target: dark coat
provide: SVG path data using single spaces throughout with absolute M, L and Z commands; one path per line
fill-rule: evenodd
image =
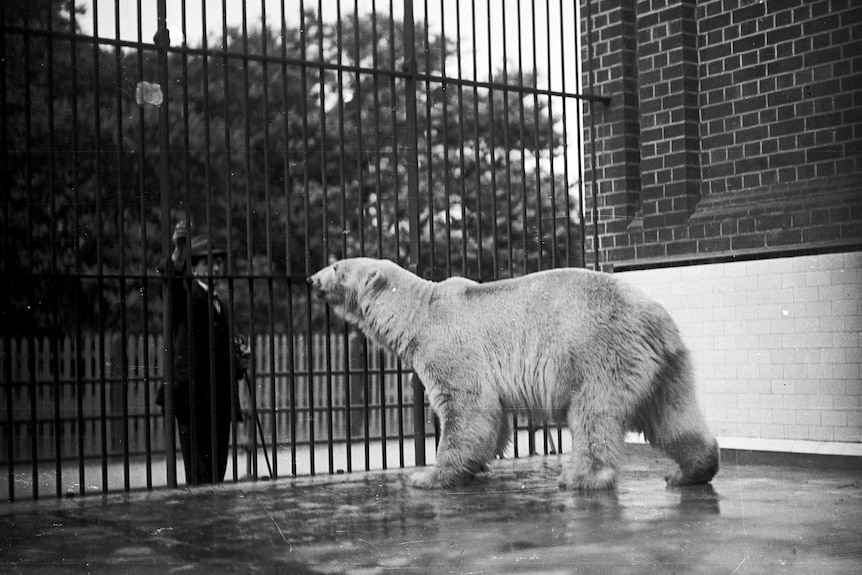
M 199 425 L 209 422 L 213 383 L 210 379 L 211 350 L 213 354 L 215 373 L 214 384 L 217 419 L 220 425 L 231 420 L 231 389 L 237 390 L 235 382 L 241 375 L 240 359 L 235 360 L 235 373 L 231 372 L 231 355 L 235 352 L 230 336 L 227 305 L 222 304 L 220 311 L 210 304 L 208 293 L 195 278 L 184 278 L 181 270 L 177 270 L 170 282 L 173 293 L 173 311 L 171 320 L 174 345 L 173 352 L 173 367 L 175 412 L 178 420 L 185 423 L 189 422 L 191 410 L 190 398 L 194 395 L 195 417 Z M 185 288 L 191 283 L 191 314 L 189 314 L 189 299 Z M 241 421 L 240 406 L 236 395 L 237 420 Z M 212 321 L 213 345 L 210 349 L 210 317 Z

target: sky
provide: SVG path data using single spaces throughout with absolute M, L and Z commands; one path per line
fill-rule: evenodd
M 526 71 L 531 71 L 535 60 L 541 88 L 547 88 L 549 78 L 551 90 L 577 91 L 577 78 L 575 67 L 577 52 L 576 16 L 574 11 L 578 3 L 570 0 L 428 0 L 414 0 L 414 16 L 417 21 L 428 21 L 432 33 L 438 33 L 444 25 L 448 37 L 455 39 L 460 15 L 461 41 L 461 76 L 473 79 L 473 52 L 476 56 L 476 74 L 479 80 L 488 80 L 489 50 L 493 68 L 497 68 L 503 57 L 504 37 L 508 60 L 514 64 L 521 57 Z M 264 12 L 270 29 L 279 29 L 282 9 L 280 0 L 167 0 L 167 21 L 173 45 L 178 45 L 183 37 L 190 46 L 199 46 L 205 29 L 212 48 L 220 47 L 225 16 L 229 27 L 241 27 L 244 13 L 249 30 L 260 29 Z M 117 39 L 117 10 L 119 10 L 119 39 L 137 42 L 139 13 L 142 41 L 150 44 L 157 28 L 157 0 L 80 0 L 76 4 L 85 11 L 76 18 L 84 33 L 111 39 Z M 344 19 L 357 8 L 360 13 L 368 13 L 376 4 L 377 12 L 389 16 L 391 3 L 396 20 L 403 20 L 403 0 L 305 0 L 305 8 L 317 12 L 319 5 L 325 22 L 335 22 L 339 8 Z M 288 26 L 298 26 L 300 18 L 300 0 L 284 0 Z M 457 66 L 446 64 L 449 75 L 458 75 Z M 473 30 L 474 26 L 476 30 L 474 51 Z

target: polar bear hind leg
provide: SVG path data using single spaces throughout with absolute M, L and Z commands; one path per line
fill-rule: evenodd
M 696 398 L 687 351 L 681 351 L 667 357 L 665 362 L 654 378 L 651 398 L 641 406 L 640 419 L 643 423 L 642 430 L 648 442 L 665 453 L 679 465 L 679 469 L 666 477 L 668 484 L 674 486 L 702 484 L 710 482 L 719 470 L 720 454 L 717 441 L 709 430 Z
M 559 482 L 560 488 L 584 491 L 605 490 L 614 488 L 616 484 L 618 463 L 624 444 L 624 427 L 619 417 L 620 411 L 604 406 L 581 390 L 575 393 L 568 411 L 568 422 L 572 438 L 572 451 L 570 463 L 564 466 Z

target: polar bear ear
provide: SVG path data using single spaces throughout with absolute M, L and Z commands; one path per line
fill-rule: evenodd
M 365 284 L 366 286 L 366 290 L 370 293 L 376 293 L 387 288 L 388 283 L 387 278 L 378 268 L 368 273 Z

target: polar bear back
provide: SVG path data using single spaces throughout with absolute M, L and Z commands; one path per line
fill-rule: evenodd
M 663 308 L 633 288 L 609 275 L 574 269 L 556 269 L 517 278 L 479 284 L 461 279 L 446 280 L 435 285 L 427 320 L 420 329 L 419 344 L 424 366 L 437 371 L 435 375 L 445 379 L 457 373 L 487 380 L 499 392 L 505 403 L 530 409 L 544 409 L 567 405 L 561 396 L 578 389 L 583 381 L 597 381 L 596 372 L 638 382 L 645 394 L 650 381 L 668 355 L 685 350 L 674 324 Z M 452 354 L 453 345 L 464 353 Z
M 540 272 L 517 278 L 480 284 L 456 278 L 437 283 L 429 317 L 430 324 L 454 328 L 461 337 L 498 334 L 496 338 L 519 332 L 546 340 L 566 341 L 568 346 L 579 341 L 585 342 L 612 336 L 627 340 L 626 334 L 672 337 L 675 330 L 672 320 L 662 307 L 632 287 L 609 275 L 577 269 L 557 269 Z M 643 322 L 650 324 L 646 335 L 641 329 Z M 637 324 L 639 330 L 630 329 Z

